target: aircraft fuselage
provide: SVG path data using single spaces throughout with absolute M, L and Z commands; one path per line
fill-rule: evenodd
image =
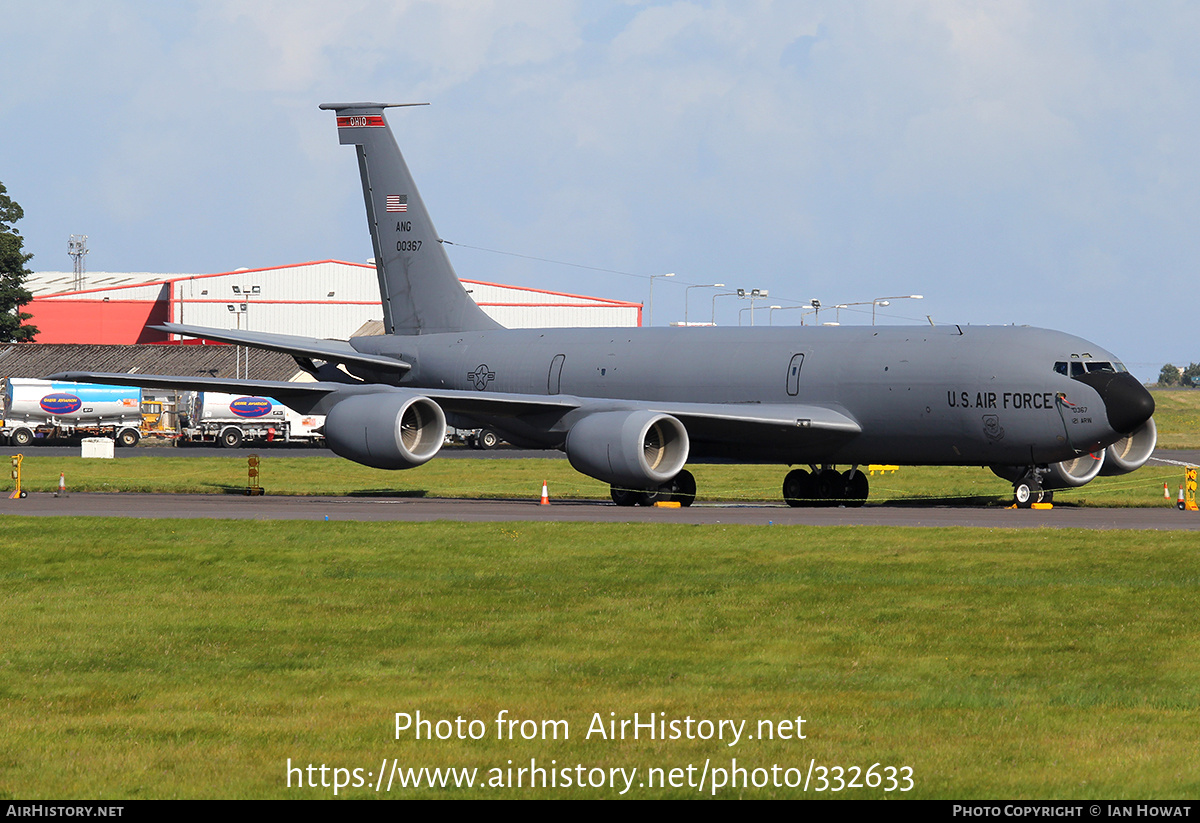
M 1102 398 L 1092 387 L 1055 371 L 1055 364 L 1080 359 L 1117 361 L 1110 353 L 1080 338 L 1060 332 L 1026 327 L 949 327 L 628 328 L 478 331 L 428 335 L 356 338 L 350 342 L 360 351 L 396 356 L 414 365 L 398 386 L 539 395 L 569 395 L 640 404 L 670 401 L 739 404 L 808 404 L 836 409 L 860 423 L 863 432 L 851 435 L 782 429 L 774 436 L 750 443 L 722 436 L 719 425 L 692 432 L 692 457 L 774 463 L 889 463 L 935 465 L 1047 464 L 1101 449 L 1122 437 L 1110 424 Z M 527 419 L 474 416 L 475 423 L 497 427 L 517 440 L 553 447 L 562 445 L 566 428 L 553 415 Z

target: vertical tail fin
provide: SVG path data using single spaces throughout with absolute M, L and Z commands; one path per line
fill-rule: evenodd
M 340 144 L 356 146 L 369 227 L 373 244 L 386 332 L 390 334 L 420 334 L 501 328 L 473 302 L 461 285 L 443 247 L 383 113 L 384 108 L 419 104 L 360 103 L 321 103 L 320 109 L 336 111 Z

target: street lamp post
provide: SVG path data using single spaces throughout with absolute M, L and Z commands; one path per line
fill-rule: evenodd
M 874 305 L 874 301 L 858 301 L 856 302 L 843 303 L 835 305 L 836 315 L 836 322 L 840 323 L 840 309 L 844 308 L 848 308 L 851 306 L 864 305 Z
M 243 302 L 235 304 L 227 304 L 227 310 L 231 313 L 235 313 L 236 327 L 239 331 L 241 327 L 240 321 L 243 315 L 247 315 L 248 311 L 248 303 Z M 242 369 L 243 347 L 235 345 L 235 378 L 243 378 Z M 245 354 L 246 362 L 246 373 L 244 376 L 248 378 L 248 350 Z
M 235 302 L 226 305 L 229 312 L 235 314 L 236 322 L 236 328 L 240 330 L 242 317 L 245 316 L 247 321 L 247 330 L 249 330 L 249 319 L 248 314 L 249 300 L 251 296 L 261 296 L 261 285 L 232 285 L 232 290 Z M 249 351 L 248 347 L 235 346 L 235 377 L 242 377 L 249 378 Z
M 755 301 L 759 299 L 767 299 L 769 296 L 769 291 L 764 289 L 752 289 L 749 295 L 751 303 L 750 307 L 752 326 L 755 326 L 755 319 L 754 315 Z
M 891 305 L 889 301 L 897 299 L 923 299 L 923 295 L 903 295 L 901 296 L 895 296 L 875 298 L 871 301 L 872 305 L 872 325 L 875 325 L 876 310 L 876 306 L 886 306 Z
M 735 292 L 722 293 L 714 295 L 712 302 L 712 312 L 710 320 L 711 325 L 715 325 L 715 302 L 719 297 L 728 296 L 736 296 L 740 297 L 744 295 L 744 289 L 740 289 Z
M 720 283 L 713 283 L 715 284 L 697 285 L 693 285 L 685 287 L 685 326 L 688 325 L 688 299 L 690 290 L 694 288 L 724 288 L 726 284 Z
M 653 290 L 654 280 L 659 277 L 670 278 L 675 276 L 675 273 L 665 273 L 667 274 L 655 275 L 650 275 L 649 303 L 648 306 L 648 325 L 653 326 Z

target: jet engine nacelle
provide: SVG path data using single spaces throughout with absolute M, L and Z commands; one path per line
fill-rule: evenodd
M 397 392 L 377 392 L 351 396 L 336 403 L 328 412 L 324 429 L 328 446 L 335 454 L 365 465 L 385 469 L 406 469 L 422 465 L 438 453 L 445 439 L 446 420 L 440 405 L 421 395 Z
M 1079 487 L 1089 482 L 1101 473 L 1106 460 L 1106 451 L 1099 451 L 1094 454 L 1084 454 L 1070 460 L 1048 465 L 1049 472 L 1042 476 L 1042 489 L 1050 490 Z M 1027 467 L 1017 466 L 990 466 L 993 473 L 1002 478 L 1014 483 L 1022 479 L 1027 471 Z
M 1048 490 L 1079 487 L 1099 476 L 1122 475 L 1136 470 L 1146 463 L 1156 447 L 1157 433 L 1155 421 L 1151 417 L 1135 430 L 1100 452 L 1082 455 L 1072 460 L 1051 464 L 1049 473 L 1043 476 L 1043 488 Z M 996 475 L 1015 483 L 1022 478 L 1027 469 L 1017 466 L 991 466 L 992 470 Z
M 685 428 L 679 420 L 669 415 L 647 411 L 610 411 L 591 414 L 576 422 L 566 436 L 565 450 L 572 466 L 581 473 L 623 488 L 648 490 L 655 489 L 673 479 L 685 466 L 689 452 L 689 439 Z
M 1150 418 L 1138 428 L 1107 448 L 1104 465 L 1100 473 L 1106 476 L 1126 474 L 1140 468 L 1150 457 L 1155 449 L 1157 438 L 1156 423 Z
M 1106 454 L 1103 450 L 1094 454 L 1085 454 L 1068 461 L 1064 461 L 1049 465 L 1050 474 L 1043 478 L 1043 487 L 1048 489 L 1072 488 L 1081 486 L 1089 482 L 1102 472 L 1106 461 Z

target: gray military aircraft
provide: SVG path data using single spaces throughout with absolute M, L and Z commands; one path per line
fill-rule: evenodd
M 985 326 L 503 329 L 464 292 L 384 116 L 384 103 L 321 104 L 335 113 L 340 144 L 355 146 L 374 251 L 386 334 L 338 341 L 172 324 L 157 327 L 174 333 L 290 353 L 317 381 L 306 383 L 95 373 L 63 373 L 55 379 L 269 394 L 303 413 L 324 413 L 327 443 L 338 456 L 381 469 L 412 469 L 436 456 L 448 425 L 492 428 L 517 445 L 562 449 L 576 470 L 610 484 L 612 500 L 622 506 L 673 498 L 688 506 L 698 493 L 687 462 L 711 460 L 796 466 L 783 478 L 782 496 L 790 505 L 860 505 L 868 498 L 868 479 L 860 467 L 869 463 L 985 466 L 1013 483 L 1016 502 L 1022 507 L 1047 498 L 1054 489 L 1079 486 L 1102 474 L 1123 474 L 1141 467 L 1155 448 L 1154 399 L 1112 354 L 1076 336 L 1038 328 Z

